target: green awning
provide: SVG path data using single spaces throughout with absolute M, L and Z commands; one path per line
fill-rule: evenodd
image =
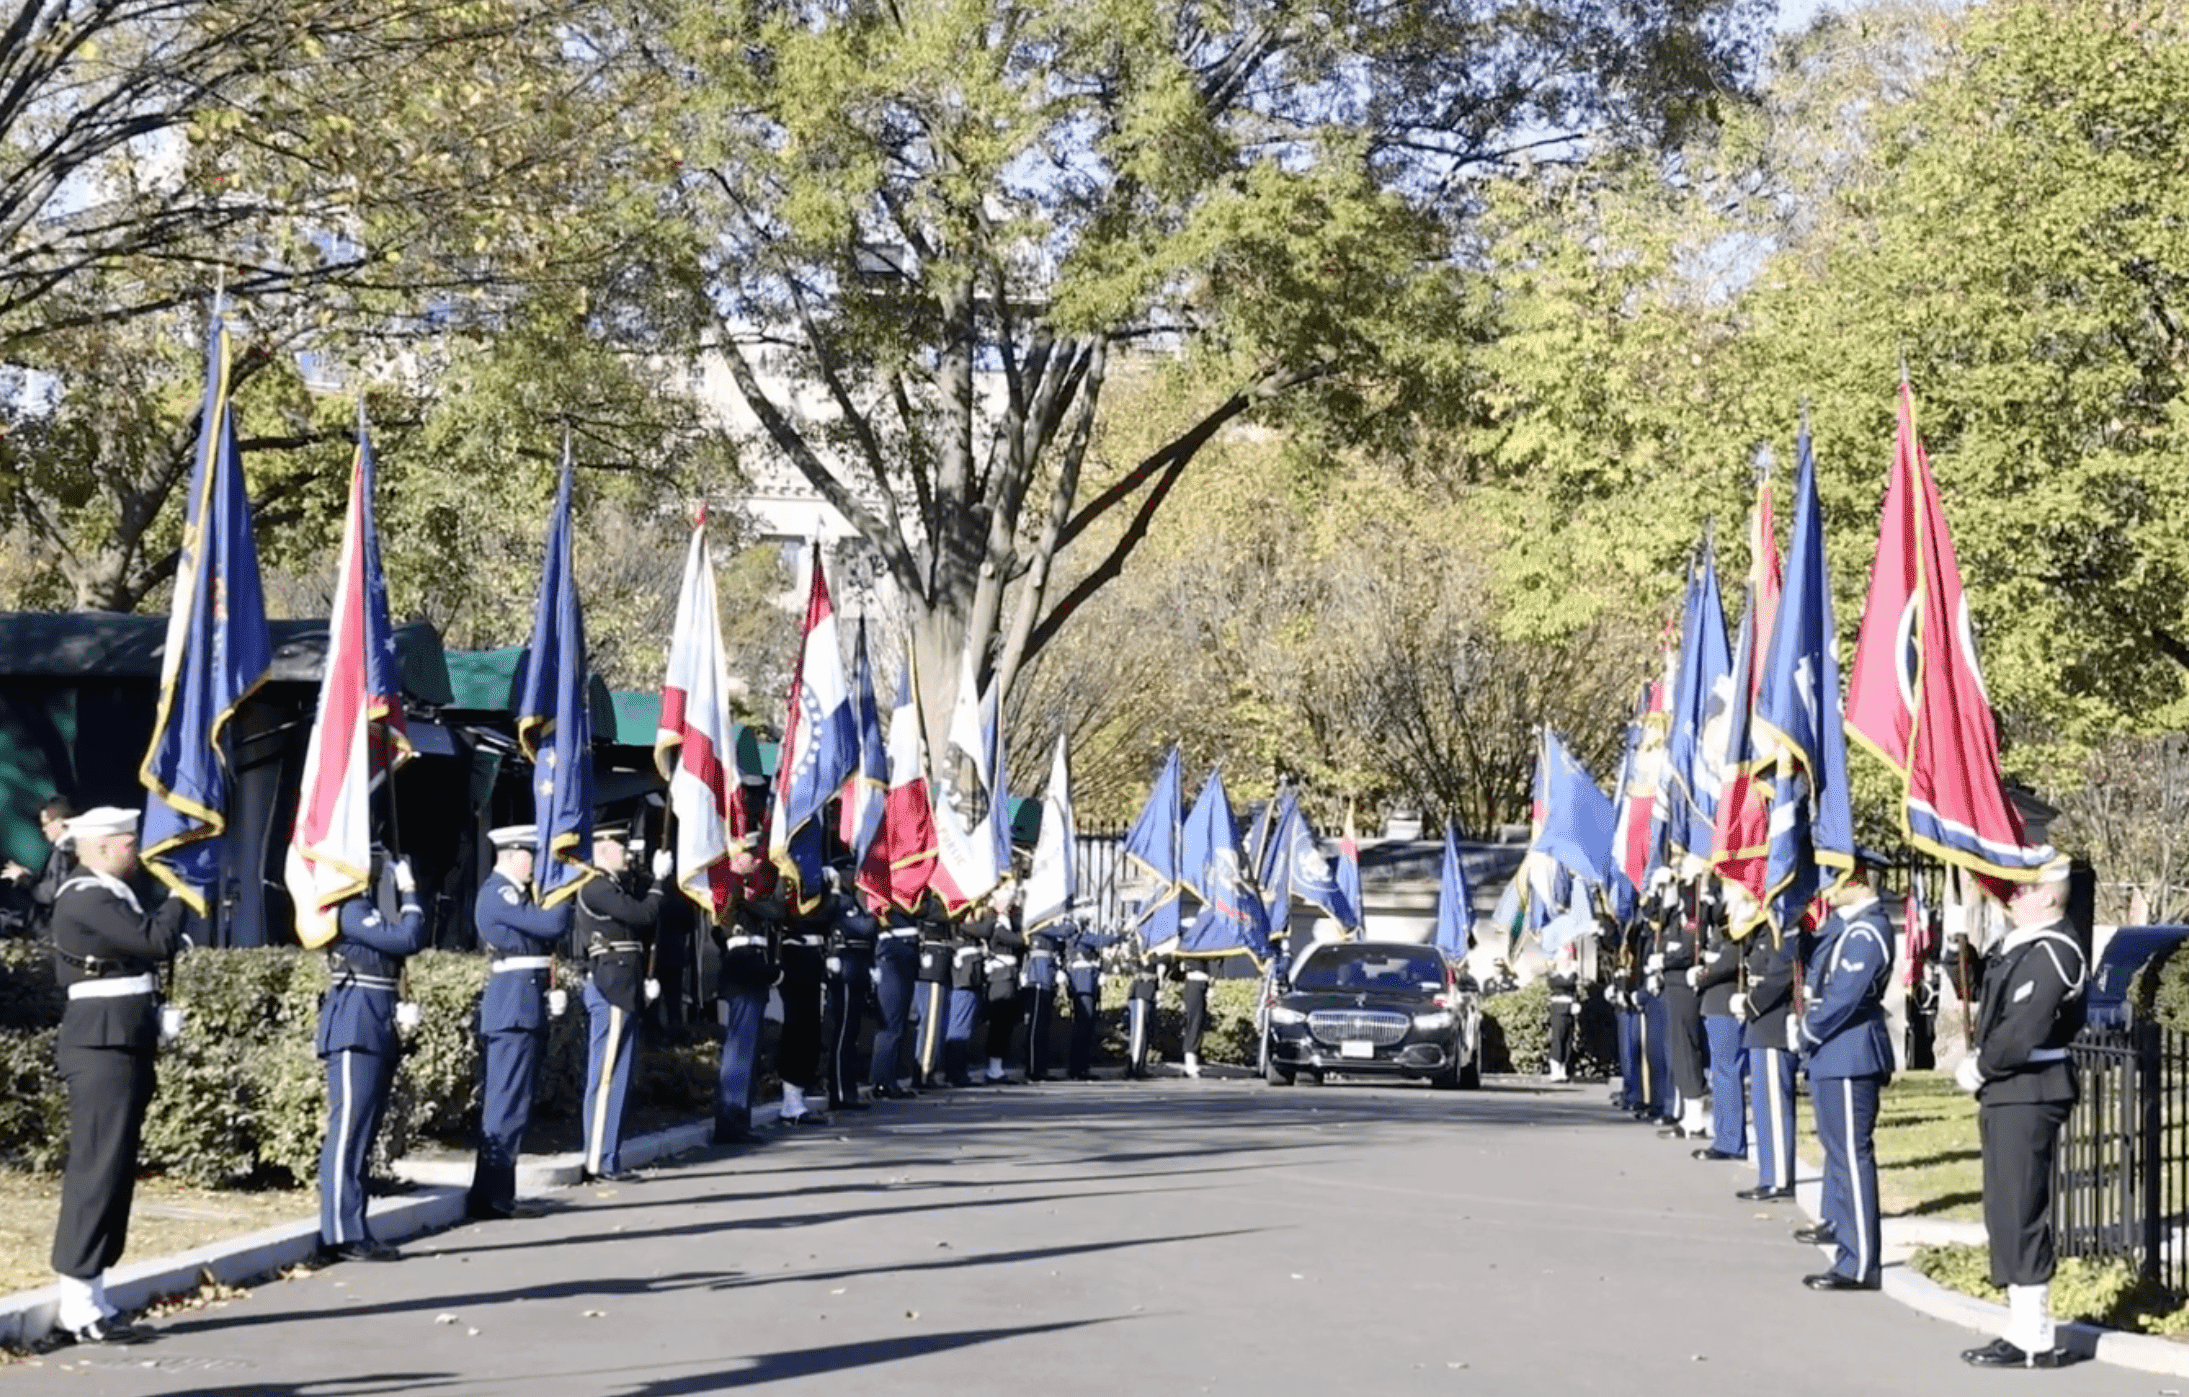
M 446 652 L 445 665 L 450 695 L 446 708 L 482 714 L 515 715 L 528 647 L 508 647 L 496 649 Z M 597 741 L 612 741 L 620 729 L 615 698 L 597 673 L 588 679 L 588 706 Z M 651 730 L 641 744 L 651 746 Z

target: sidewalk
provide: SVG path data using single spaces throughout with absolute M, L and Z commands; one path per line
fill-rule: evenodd
M 320 1245 L 316 1215 L 179 1254 L 123 1265 L 108 1274 L 108 1296 L 124 1312 L 142 1308 L 161 1297 L 193 1292 L 206 1282 L 239 1287 L 309 1261 Z M 418 1188 L 411 1194 L 374 1201 L 369 1212 L 372 1234 L 381 1241 L 395 1242 L 462 1223 L 472 1167 L 470 1157 L 396 1160 L 393 1174 Z M 59 1299 L 57 1286 L 0 1296 L 0 1347 L 25 1347 L 53 1330 Z M 712 1122 L 700 1121 L 625 1140 L 621 1153 L 625 1167 L 644 1167 L 706 1145 Z M 517 1171 L 519 1196 L 536 1196 L 577 1185 L 583 1169 L 581 1152 L 524 1158 Z M 771 1124 L 780 1114 L 779 1104 L 754 1108 L 754 1125 Z

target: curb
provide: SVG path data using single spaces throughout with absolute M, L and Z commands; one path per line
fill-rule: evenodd
M 2056 1325 L 2059 1345 L 2084 1358 L 2152 1374 L 2189 1377 L 2189 1345 L 2157 1336 L 2127 1333 L 2083 1322 L 2061 1321 Z M 1913 1270 L 1904 1262 L 1886 1263 L 1881 1272 L 1881 1294 L 1928 1317 L 1994 1336 L 2005 1333 L 2010 1313 L 2005 1306 L 1952 1290 Z M 1905 1246 L 1985 1242 L 1983 1224 L 1920 1219 L 1885 1219 L 1881 1232 L 1888 1243 Z M 1821 1173 L 1796 1179 L 1796 1203 L 1812 1221 L 1820 1220 Z M 1812 1169 L 1806 1161 L 1797 1159 L 1797 1174 Z
M 318 1219 L 312 1216 L 185 1252 L 117 1267 L 108 1273 L 108 1298 L 123 1312 L 140 1309 L 162 1296 L 193 1291 L 207 1281 L 234 1286 L 258 1280 L 309 1260 L 320 1246 Z M 393 1174 L 420 1187 L 420 1193 L 374 1201 L 368 1211 L 373 1235 L 382 1241 L 400 1241 L 464 1222 L 471 1161 L 403 1159 L 393 1165 Z M 60 1297 L 56 1285 L 0 1296 L 0 1346 L 25 1347 L 53 1330 Z M 621 1146 L 626 1167 L 644 1167 L 706 1145 L 713 1122 L 699 1121 L 632 1138 Z M 583 1155 L 569 1152 L 519 1166 L 518 1192 L 533 1194 L 576 1185 L 582 1172 Z M 753 1109 L 754 1125 L 770 1124 L 781 1114 L 778 1104 Z

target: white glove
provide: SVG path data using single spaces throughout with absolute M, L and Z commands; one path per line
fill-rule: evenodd
M 1801 1044 L 1801 1021 L 1796 1015 L 1789 1014 L 1786 1023 L 1786 1044 L 1788 1052 L 1799 1053 Z
M 419 1005 L 412 1001 L 401 1001 L 395 1008 L 395 1023 L 400 1030 L 415 1030 L 421 1021 L 421 1010 Z
M 566 991 L 558 988 L 547 991 L 546 999 L 547 1010 L 551 1018 L 559 1018 L 566 1012 L 568 1005 L 568 996 Z
M 1977 1053 L 1969 1053 L 1961 1062 L 1955 1072 L 1955 1082 L 1962 1090 L 1975 1094 L 1984 1083 Z
M 1701 975 L 1701 967 L 1691 967 L 1685 971 L 1685 981 L 1690 989 L 1698 988 Z
M 182 1035 L 187 1011 L 180 1005 L 169 1003 L 162 1005 L 159 1012 L 159 1045 L 166 1046 L 178 1041 Z
M 660 982 L 654 978 L 648 978 L 643 983 L 643 993 L 645 1002 L 651 1003 L 659 998 L 661 987 Z
M 651 866 L 653 877 L 658 882 L 666 882 L 674 870 L 674 857 L 671 850 L 664 848 L 654 852 L 652 857 Z
M 1729 1002 L 1729 1009 L 1733 1017 L 1746 1022 L 1748 1016 L 1748 1004 L 1744 993 L 1735 992 Z
M 1646 977 L 1643 989 L 1652 996 L 1661 996 L 1664 988 L 1661 974 L 1653 973 Z
M 1652 954 L 1647 958 L 1644 968 L 1646 973 L 1653 975 L 1661 973 L 1663 966 L 1663 956 L 1659 954 Z
M 398 890 L 405 894 L 413 893 L 416 888 L 415 878 L 410 864 L 407 858 L 398 858 L 392 862 L 392 872 L 395 885 Z

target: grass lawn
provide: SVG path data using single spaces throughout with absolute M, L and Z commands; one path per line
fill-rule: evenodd
M 1928 1071 L 1897 1074 L 1883 1094 L 1875 1135 L 1881 1211 L 1886 1215 L 1981 1221 L 1981 1165 L 1975 1098 L 1955 1087 L 1950 1072 Z M 1816 1136 L 1811 1103 L 1805 1095 L 1798 1100 L 1803 1155 L 1814 1164 L 1822 1164 L 1822 1148 Z
M 183 1251 L 294 1220 L 315 1218 L 318 1205 L 314 1190 L 219 1191 L 157 1178 L 138 1181 L 123 1265 Z M 60 1194 L 60 1176 L 19 1172 L 0 1172 L 0 1294 L 38 1288 L 53 1282 L 49 1259 Z

